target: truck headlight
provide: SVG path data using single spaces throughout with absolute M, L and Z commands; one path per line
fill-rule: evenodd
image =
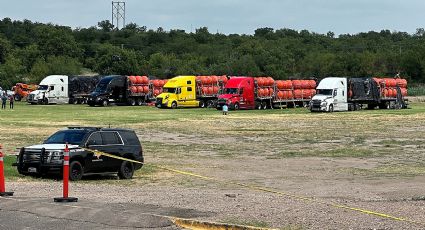
M 59 151 L 52 151 L 54 152 L 50 152 L 49 155 L 49 156 L 52 161 L 55 160 L 55 161 L 60 160 L 62 159 L 63 153 Z
M 327 106 L 327 102 L 325 101 L 323 102 L 321 102 L 321 106 L 324 106 L 322 107 Z

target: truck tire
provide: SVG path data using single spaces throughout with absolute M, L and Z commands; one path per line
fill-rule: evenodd
M 331 103 L 331 105 L 329 105 L 329 112 L 332 113 L 334 112 L 334 107 Z
M 141 99 L 137 99 L 137 105 L 139 106 L 143 105 L 143 100 Z
M 15 94 L 14 98 L 16 102 L 17 101 L 21 101 L 22 98 L 21 97 L 19 94 Z
M 268 103 L 264 102 L 262 104 L 262 109 L 266 110 L 267 108 L 267 104 Z
M 135 106 L 136 105 L 136 101 L 134 99 L 130 98 L 129 100 L 128 98 L 128 104 L 131 106 Z
M 118 177 L 121 179 L 132 179 L 134 172 L 134 167 L 133 163 L 127 161 L 123 161 L 121 164 L 120 168 L 118 172 Z
M 172 109 L 176 109 L 177 107 L 177 103 L 175 100 L 173 103 L 172 101 L 171 107 Z
M 205 108 L 206 106 L 206 105 L 205 101 L 201 100 L 199 103 L 199 107 L 201 108 Z
M 44 106 L 45 105 L 48 105 L 49 103 L 48 99 L 46 97 L 43 101 Z
M 69 170 L 69 179 L 72 181 L 76 181 L 81 179 L 84 173 L 84 167 L 82 165 L 79 161 L 75 160 L 70 163 Z
M 239 103 L 235 103 L 234 108 L 234 110 L 239 110 L 240 108 Z
M 256 105 L 256 109 L 261 110 L 262 108 L 262 104 L 260 103 L 256 103 L 255 107 Z
M 104 107 L 108 106 L 108 101 L 106 99 L 102 101 L 102 106 Z

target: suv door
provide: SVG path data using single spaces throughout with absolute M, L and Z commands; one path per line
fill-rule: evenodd
M 102 156 L 96 156 L 93 152 L 89 152 L 85 160 L 85 172 L 97 172 L 101 170 L 103 165 L 104 157 Z M 93 132 L 89 137 L 87 140 L 86 145 L 90 149 L 92 149 L 100 151 L 107 151 L 104 147 L 102 138 L 100 132 Z
M 100 133 L 102 138 L 103 144 L 102 148 L 104 152 L 112 154 L 118 156 L 122 157 L 122 154 L 124 150 L 124 145 L 123 141 L 121 137 L 117 131 L 101 131 Z M 110 157 L 102 156 L 101 159 L 103 160 L 102 164 L 102 168 L 105 169 L 105 172 L 112 172 L 117 171 L 120 166 L 122 161 L 117 159 L 112 158 Z

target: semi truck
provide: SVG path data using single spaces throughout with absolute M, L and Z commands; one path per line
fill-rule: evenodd
M 154 91 L 154 87 L 152 83 L 147 76 L 132 76 L 110 75 L 112 76 L 107 76 L 100 80 L 94 90 L 90 95 L 88 99 L 88 106 L 94 106 L 98 105 L 103 106 L 107 106 L 110 104 L 125 105 L 129 105 L 133 106 L 138 105 L 143 105 L 150 102 L 155 100 L 153 92 Z
M 163 92 L 157 96 L 155 106 L 158 108 L 170 108 L 174 109 L 178 107 L 216 107 L 218 96 L 223 90 L 224 86 L 227 81 L 227 76 L 177 76 L 167 81 L 163 88 Z
M 317 83 L 313 80 L 296 80 L 276 81 L 270 77 L 260 77 L 256 78 L 252 77 L 231 77 L 225 86 L 223 92 L 218 99 L 217 109 L 221 109 L 226 104 L 229 108 L 234 110 L 243 109 L 262 109 L 287 107 L 306 106 L 315 92 L 314 88 Z
M 17 101 L 21 101 L 22 99 L 26 99 L 27 97 L 30 93 L 38 88 L 38 85 L 33 84 L 17 83 L 12 88 L 13 93 L 14 91 L 14 99 Z
M 29 94 L 27 98 L 27 102 L 31 104 L 66 104 L 68 103 L 73 104 L 82 103 L 86 103 L 88 97 L 90 92 L 94 89 L 97 83 L 103 77 L 99 76 L 78 76 L 56 75 L 51 75 L 44 78 L 40 83 L 37 90 L 33 91 Z
M 407 99 L 403 98 L 407 95 L 407 82 L 405 79 L 397 78 L 358 78 L 336 77 L 330 77 L 322 79 L 317 88 L 317 93 L 312 99 L 309 105 L 310 111 L 315 112 L 321 111 L 325 112 L 344 111 L 353 111 L 361 109 L 365 106 L 369 109 L 376 109 L 374 108 L 384 109 L 407 108 Z

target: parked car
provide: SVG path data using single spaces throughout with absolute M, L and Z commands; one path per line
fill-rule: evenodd
M 49 173 L 55 173 L 62 174 L 63 166 L 63 154 L 65 150 L 66 143 L 68 143 L 70 158 L 70 171 L 69 176 L 71 180 L 80 180 L 84 174 L 101 173 L 117 173 L 120 179 L 132 179 L 134 171 L 140 169 L 142 165 L 116 159 L 102 155 L 98 156 L 89 150 L 91 149 L 138 161 L 144 163 L 142 147 L 138 138 L 134 131 L 128 129 L 108 128 L 86 127 L 70 127 L 67 129 L 58 131 L 45 140 L 43 144 L 28 146 L 21 149 L 16 162 L 12 165 L 16 166 L 19 173 L 25 175 L 41 175 Z

